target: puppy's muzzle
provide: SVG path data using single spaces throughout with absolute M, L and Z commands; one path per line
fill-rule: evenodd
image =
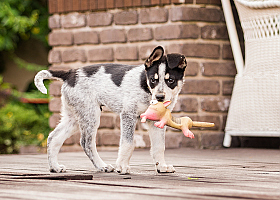
M 163 102 L 165 98 L 165 94 L 164 93 L 160 93 L 156 95 L 155 96 L 157 100 L 157 101 L 162 102 Z

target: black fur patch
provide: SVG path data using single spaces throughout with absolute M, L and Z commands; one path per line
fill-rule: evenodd
M 91 66 L 87 66 L 82 68 L 87 77 L 89 77 L 93 75 L 98 72 L 99 68 L 100 70 L 100 65 L 89 65 Z
M 184 73 L 184 69 L 178 68 L 179 67 L 171 68 L 168 66 L 166 69 L 166 74 L 169 73 L 169 79 L 165 79 L 165 81 L 168 87 L 171 87 L 169 88 L 173 89 L 178 85 L 178 81 L 183 79 Z M 173 79 L 174 81 L 174 82 L 172 81 L 171 83 L 170 79 Z
M 159 73 L 158 72 L 159 67 L 157 66 L 154 66 L 150 67 L 147 71 L 147 75 L 150 87 L 153 89 L 154 88 L 158 85 L 159 81 L 158 79 L 154 79 L 155 75 L 155 73 Z
M 141 87 L 146 93 L 151 94 L 151 93 L 148 87 L 147 82 L 146 72 L 144 71 L 143 71 L 140 76 L 140 85 Z
M 57 71 L 49 70 L 49 71 L 52 75 L 54 77 L 60 78 L 64 81 L 67 82 L 68 85 L 72 87 L 74 87 L 76 83 L 77 76 L 76 72 L 78 71 L 76 69 L 72 69 L 68 71 Z
M 149 84 L 152 89 L 158 85 L 158 80 L 154 80 L 155 74 L 156 73 L 158 73 L 159 67 L 159 66 L 161 63 L 165 63 L 166 65 L 166 70 L 165 74 L 169 73 L 169 79 L 165 79 L 166 85 L 172 89 L 173 89 L 178 85 L 178 81 L 183 79 L 185 67 L 184 68 L 180 68 L 178 67 L 183 59 L 184 58 L 182 55 L 178 54 L 168 54 L 163 56 L 161 56 L 163 57 L 159 60 L 153 63 L 151 67 L 147 68 L 146 69 L 147 76 L 149 80 Z M 175 81 L 171 81 L 172 78 Z
M 146 71 L 150 87 L 153 89 L 154 88 L 158 85 L 159 81 L 158 79 L 154 79 L 156 73 L 158 73 L 159 67 L 160 64 L 162 63 L 166 63 L 166 56 L 162 56 L 160 60 L 153 62 L 152 66 L 151 66 L 148 68 L 146 68 Z
M 121 84 L 124 76 L 126 72 L 127 72 L 132 69 L 136 67 L 136 66 L 125 65 L 117 64 L 104 64 L 106 65 L 101 65 L 105 67 L 105 73 L 110 74 L 111 74 L 111 80 L 119 87 Z
M 167 61 L 169 68 L 173 69 L 173 68 L 177 67 L 183 62 L 184 58 L 184 56 L 180 54 L 167 54 Z

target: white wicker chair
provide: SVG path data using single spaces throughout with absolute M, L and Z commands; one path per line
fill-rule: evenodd
M 228 148 L 231 144 L 231 136 L 251 136 L 274 137 L 280 137 L 280 0 L 235 0 L 235 4 L 237 9 L 244 34 L 245 44 L 245 66 L 243 69 L 243 63 L 239 61 L 242 59 L 240 48 L 238 40 L 234 24 L 228 24 L 233 18 L 229 16 L 229 0 L 222 0 L 225 16 L 232 47 L 235 60 L 238 73 L 235 78 L 235 82 L 227 119 L 225 131 L 225 136 L 223 145 Z M 232 35 L 232 28 L 234 30 Z

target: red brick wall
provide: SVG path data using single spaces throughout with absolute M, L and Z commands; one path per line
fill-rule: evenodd
M 76 1 L 72 0 L 72 4 L 66 5 L 68 1 L 50 0 L 49 8 L 51 13 L 56 13 L 49 17 L 49 26 L 51 30 L 49 37 L 49 43 L 52 49 L 49 53 L 50 69 L 70 69 L 92 64 L 109 62 L 129 64 L 142 64 L 155 46 L 163 45 L 167 53 L 177 52 L 186 55 L 188 62 L 188 67 L 186 71 L 186 81 L 173 114 L 179 116 L 187 115 L 196 120 L 215 122 L 216 127 L 207 129 L 193 129 L 196 139 L 185 138 L 181 132 L 168 129 L 166 139 L 166 147 L 179 147 L 214 148 L 222 145 L 225 124 L 234 78 L 236 71 L 220 1 L 216 0 L 192 0 L 185 3 L 175 4 L 169 3 L 175 1 L 124 1 L 111 1 L 107 0 L 105 4 L 100 1 L 82 1 L 77 10 L 83 10 L 84 12 L 72 12 Z M 97 145 L 118 145 L 119 133 L 119 117 L 105 110 L 102 115 L 101 124 L 98 132 Z M 54 96 L 49 105 L 50 110 L 54 112 L 50 120 L 50 126 L 55 127 L 59 119 L 60 103 L 60 82 L 53 82 L 50 87 L 50 93 Z M 145 126 L 139 123 L 136 132 L 138 141 L 144 140 L 146 148 L 150 145 Z M 76 135 L 65 142 L 70 145 L 79 143 L 79 136 Z M 146 3 L 151 7 L 143 7 Z M 139 2 L 140 7 L 135 6 Z M 155 7 L 150 5 L 161 5 Z

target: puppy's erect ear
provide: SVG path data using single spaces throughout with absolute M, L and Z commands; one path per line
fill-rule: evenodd
M 167 54 L 167 61 L 169 68 L 173 69 L 173 68 L 177 67 L 184 70 L 186 68 L 187 64 L 187 62 L 185 56 L 180 54 Z
M 155 48 L 149 57 L 145 62 L 145 67 L 148 68 L 152 66 L 153 62 L 157 61 L 161 59 L 164 53 L 164 51 L 163 47 L 159 46 Z

